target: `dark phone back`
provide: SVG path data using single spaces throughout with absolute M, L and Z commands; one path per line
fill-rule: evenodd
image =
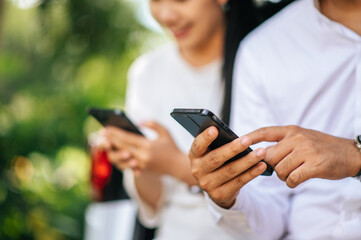
M 233 131 L 214 114 L 210 111 L 205 109 L 179 109 L 175 108 L 171 114 L 172 117 L 179 123 L 190 133 L 195 137 L 209 127 L 214 126 L 218 129 L 219 133 L 218 137 L 213 141 L 209 147 L 211 149 L 215 149 L 219 147 L 232 141 L 238 137 Z M 245 156 L 253 150 L 251 148 L 247 148 L 247 149 L 231 159 L 226 162 L 229 162 L 241 158 Z M 273 171 L 272 167 L 267 164 L 267 168 L 263 174 L 267 176 L 272 175 Z
M 88 113 L 94 117 L 104 126 L 114 126 L 125 130 L 131 132 L 141 135 L 143 135 L 137 127 L 131 122 L 123 111 L 119 109 L 112 110 L 110 109 L 106 109 L 88 108 Z
M 232 141 L 238 137 L 235 133 L 214 114 L 210 111 L 205 109 L 174 109 L 171 115 L 174 119 L 178 122 L 189 132 L 195 137 L 209 127 L 214 125 L 218 129 L 219 133 L 218 137 L 214 140 L 210 146 L 210 149 L 214 149 L 218 148 L 223 145 Z M 253 150 L 249 148 L 244 152 L 243 151 L 242 156 L 236 156 L 239 158 L 246 155 Z

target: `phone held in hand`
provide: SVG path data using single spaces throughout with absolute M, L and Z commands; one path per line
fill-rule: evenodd
M 92 161 L 91 179 L 93 194 L 93 200 L 99 202 L 105 202 L 119 200 L 130 199 L 123 186 L 123 176 L 122 172 L 112 165 L 109 161 L 106 152 L 98 149 L 89 144 Z M 139 129 L 135 126 L 122 110 L 118 109 L 103 109 L 90 107 L 86 111 L 95 118 L 100 123 L 105 127 L 108 126 L 114 126 L 136 134 L 143 135 Z M 134 239 L 142 238 L 144 236 L 148 239 L 153 239 L 155 229 L 147 228 L 142 225 L 137 217 L 133 220 L 135 221 L 134 232 Z
M 219 132 L 218 137 L 213 141 L 209 147 L 212 150 L 217 148 L 232 141 L 238 137 L 234 132 L 213 113 L 206 109 L 191 109 L 175 108 L 170 115 L 181 125 L 194 137 L 195 137 L 202 132 L 211 126 L 215 126 Z M 226 162 L 228 162 L 236 160 L 245 156 L 253 150 L 251 148 L 247 148 L 247 149 L 231 159 Z M 266 163 L 268 168 L 261 174 L 267 176 L 271 176 L 273 172 L 272 166 Z
M 92 195 L 94 201 L 100 202 L 104 202 L 129 198 L 125 190 L 122 186 L 123 176 L 121 171 L 119 170 L 109 162 L 106 151 L 97 148 L 96 139 L 97 137 L 96 134 L 89 136 L 88 143 L 90 156 L 92 161 L 91 173 Z M 139 129 L 133 124 L 122 110 L 118 109 L 103 109 L 90 107 L 86 111 L 97 120 L 101 124 L 105 127 L 108 126 L 114 126 L 138 134 L 142 135 Z

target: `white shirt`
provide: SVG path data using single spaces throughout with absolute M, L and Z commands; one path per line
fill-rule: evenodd
M 220 80 L 222 64 L 221 60 L 215 61 L 204 67 L 195 68 L 188 64 L 180 55 L 176 46 L 172 45 L 157 50 L 140 57 L 132 66 L 129 72 L 129 79 L 126 102 L 126 109 L 131 119 L 138 123 L 147 120 L 154 120 L 160 123 L 168 129 L 179 148 L 187 154 L 193 141 L 193 137 L 169 115 L 174 108 L 206 108 L 219 115 L 223 97 L 223 85 Z M 155 239 L 174 240 L 192 239 L 197 240 L 212 239 L 217 240 L 222 239 L 234 239 L 228 233 L 215 224 L 209 212 L 202 193 L 195 194 L 190 192 L 187 185 L 169 176 L 164 176 L 162 180 L 164 187 L 164 195 L 159 203 L 160 208 L 156 213 L 140 199 L 135 188 L 132 171 L 129 170 L 125 172 L 125 187 L 132 198 L 136 200 L 139 206 L 140 219 L 148 227 L 159 226 Z M 249 228 L 244 220 L 243 223 L 242 236 L 249 239 Z
M 132 201 L 128 199 L 119 200 L 104 202 L 99 202 L 91 203 L 87 208 L 85 214 L 85 223 L 84 240 L 134 240 L 133 236 L 135 228 L 135 220 L 137 212 L 137 208 L 136 204 Z
M 312 0 L 298 0 L 250 34 L 241 45 L 237 54 L 235 66 L 231 126 L 236 133 L 242 135 L 261 127 L 293 124 L 303 127 L 318 130 L 333 135 L 351 139 L 361 131 L 361 36 L 342 25 L 332 21 L 320 13 Z M 252 214 L 251 210 L 266 204 L 264 198 L 254 197 L 255 192 L 267 190 L 276 194 L 280 201 L 276 204 L 258 221 L 253 222 L 253 218 L 247 218 L 250 226 L 260 234 L 260 239 L 276 239 L 282 234 L 283 228 L 287 226 L 286 239 L 361 239 L 361 188 L 360 183 L 351 178 L 337 181 L 314 179 L 306 182 L 293 190 L 286 187 L 284 183 L 268 177 L 259 177 L 241 191 L 237 198 L 238 203 L 229 211 L 217 207 L 210 203 L 211 210 L 221 226 L 233 232 L 238 230 L 237 222 L 232 220 L 236 212 Z M 280 225 L 271 230 L 262 228 L 267 220 L 271 225 L 273 221 L 287 222 L 287 225 Z M 282 212 L 284 208 L 289 209 L 288 217 L 284 219 L 282 214 L 274 214 L 274 209 Z M 263 143 L 258 146 L 267 146 Z

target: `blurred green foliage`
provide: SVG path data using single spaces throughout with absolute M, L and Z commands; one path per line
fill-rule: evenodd
M 0 37 L 0 239 L 83 239 L 84 211 L 90 200 L 89 175 L 90 164 L 86 151 L 86 136 L 98 127 L 94 120 L 88 117 L 85 110 L 87 106 L 122 107 L 124 99 L 127 69 L 134 58 L 138 55 L 143 42 L 150 33 L 144 30 L 137 22 L 130 6 L 131 1 L 113 0 L 45 0 L 35 7 L 28 9 L 20 9 L 10 0 L 0 1 L 1 14 Z

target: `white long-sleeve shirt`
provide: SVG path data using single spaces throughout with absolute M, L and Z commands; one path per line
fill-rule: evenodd
M 168 115 L 175 108 L 207 108 L 219 116 L 223 97 L 223 85 L 220 80 L 221 68 L 221 62 L 217 61 L 201 68 L 194 68 L 184 61 L 175 46 L 169 46 L 143 56 L 134 63 L 129 73 L 126 108 L 130 118 L 138 123 L 147 120 L 154 120 L 159 122 L 168 129 L 179 148 L 185 152 L 189 151 L 193 138 L 187 131 Z M 265 234 L 264 240 L 281 238 L 285 227 L 288 209 L 287 199 L 276 195 L 266 187 L 253 191 L 249 201 L 237 202 L 248 210 L 240 214 L 236 210 L 232 216 L 232 221 L 237 222 L 237 230 L 228 232 L 221 229 L 213 219 L 209 211 L 203 194 L 192 194 L 187 185 L 169 176 L 164 176 L 162 180 L 164 193 L 158 205 L 161 206 L 157 211 L 153 211 L 139 196 L 134 185 L 134 178 L 131 170 L 126 170 L 124 178 L 125 186 L 130 196 L 138 203 L 140 219 L 147 226 L 159 226 L 156 239 L 175 240 L 192 239 L 196 240 L 213 239 L 240 239 L 251 240 L 257 238 L 249 224 L 256 222 Z M 265 200 L 255 207 L 252 202 L 255 198 Z M 275 185 L 276 177 L 274 181 L 270 181 L 264 185 Z M 273 221 L 269 221 L 268 215 L 273 216 Z M 284 192 L 286 188 L 281 187 L 280 192 Z M 224 220 L 219 219 L 218 223 Z
M 351 139 L 356 135 L 361 134 L 361 36 L 344 26 L 329 19 L 320 13 L 313 0 L 298 0 L 250 34 L 241 45 L 238 51 L 235 64 L 231 127 L 237 134 L 242 135 L 261 127 L 293 124 L 303 127 L 321 131 L 333 135 Z M 287 189 L 284 183 L 278 182 L 267 177 L 257 177 L 248 187 L 241 190 L 237 198 L 237 203 L 229 210 L 218 208 L 208 199 L 209 205 L 220 226 L 235 234 L 239 228 L 238 222 L 233 220 L 238 210 L 240 216 L 263 204 L 265 200 L 257 196 L 257 192 L 266 189 L 276 194 L 282 200 L 270 208 L 279 209 L 283 207 L 288 209 L 287 224 L 275 227 L 272 233 L 267 233 L 261 228 L 264 221 L 274 222 L 274 216 L 271 210 L 259 219 L 247 218 L 250 227 L 259 234 L 260 239 L 268 239 L 268 236 L 276 235 L 286 226 L 288 231 L 284 239 L 361 239 L 361 184 L 352 178 L 336 181 L 317 179 L 310 180 L 293 189 Z M 265 147 L 265 142 L 258 145 Z M 269 185 L 273 181 L 273 186 Z

